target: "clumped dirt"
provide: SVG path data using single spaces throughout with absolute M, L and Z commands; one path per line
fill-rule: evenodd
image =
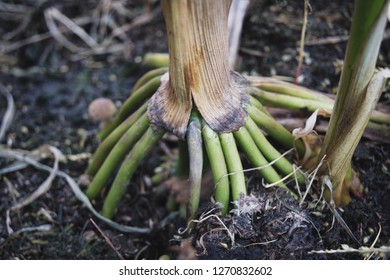
M 254 191 L 251 195 L 243 197 L 237 202 L 237 208 L 231 211 L 231 214 L 222 221 L 213 216 L 212 209 L 202 214 L 200 221 L 205 220 L 197 226 L 194 238 L 198 241 L 196 248 L 200 258 L 211 259 L 298 259 L 313 258 L 313 256 L 309 257 L 308 252 L 317 248 L 322 248 L 322 238 L 318 228 L 319 224 L 317 219 L 310 216 L 309 211 L 300 208 L 296 199 L 283 189 L 260 191 Z
M 117 223 L 153 229 L 150 234 L 129 234 L 114 229 L 94 217 L 76 198 L 64 179 L 56 177 L 49 191 L 27 206 L 17 211 L 11 211 L 7 220 L 7 210 L 36 189 L 47 178 L 48 173 L 30 166 L 0 175 L 0 259 L 157 259 L 165 255 L 175 259 L 361 259 L 367 256 L 357 253 L 323 254 L 312 251 L 341 249 L 342 243 L 357 249 L 361 246 L 390 246 L 390 145 L 366 139 L 361 140 L 352 162 L 365 187 L 363 198 L 354 198 L 351 204 L 337 211 L 358 242 L 350 235 L 328 206 L 321 201 L 317 204 L 313 193 L 302 206 L 282 189 L 265 189 L 258 175 L 247 172 L 250 196 L 241 198 L 237 207 L 223 219 L 218 217 L 218 207 L 207 201 L 202 204 L 190 234 L 179 234 L 188 224 L 175 212 L 168 212 L 166 207 L 170 189 L 164 182 L 156 185 L 150 183 L 154 173 L 177 153 L 177 139 L 166 137 L 138 169 L 115 218 Z M 84 57 L 71 52 L 51 37 L 40 42 L 23 46 L 6 53 L 0 53 L 1 68 L 0 82 L 9 89 L 15 99 L 16 115 L 2 147 L 32 151 L 46 144 L 59 148 L 68 160 L 60 162 L 60 169 L 77 180 L 82 175 L 88 164 L 88 156 L 99 145 L 95 137 L 99 124 L 89 119 L 87 111 L 88 105 L 95 97 L 109 97 L 119 106 L 128 95 L 133 84 L 147 70 L 138 62 L 146 52 L 167 52 L 167 44 L 163 19 L 157 1 L 134 1 L 127 3 L 133 17 L 125 19 L 113 14 L 121 24 L 146 14 L 148 9 L 155 11 L 155 16 L 127 32 L 127 47 L 122 52 L 101 54 Z M 294 77 L 303 13 L 302 1 L 286 1 L 264 0 L 253 1 L 245 19 L 237 68 L 238 72 L 254 75 Z M 340 61 L 343 59 L 353 6 L 352 1 L 327 2 L 313 1 L 309 18 L 305 59 L 301 73 L 303 86 L 329 93 L 335 92 L 339 77 Z M 20 41 L 35 34 L 47 32 L 43 11 L 53 5 L 69 17 L 90 16 L 89 11 L 96 7 L 99 1 L 91 1 L 81 6 L 78 1 L 51 1 L 35 10 L 30 25 L 6 41 L 2 39 L 1 44 Z M 0 18 L 0 38 L 14 31 L 17 20 L 10 17 Z M 390 61 L 390 41 L 387 37 L 382 43 L 378 66 L 388 66 Z M 13 160 L 0 158 L 0 170 L 13 164 Z M 389 105 L 389 89 L 381 97 L 381 103 Z M 374 254 L 370 259 L 387 259 L 390 255 Z M 6 107 L 1 95 L 0 116 L 4 115 Z M 40 160 L 44 164 L 53 166 L 51 157 Z M 333 35 L 336 41 L 320 41 Z M 79 39 L 71 37 L 74 42 L 82 45 Z M 28 1 L 16 1 L 29 7 Z M 100 207 L 98 198 L 95 207 Z

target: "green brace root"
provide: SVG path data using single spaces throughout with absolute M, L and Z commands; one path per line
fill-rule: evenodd
M 266 159 L 271 162 L 275 160 L 274 166 L 283 174 L 286 175 L 292 174 L 294 170 L 293 166 L 286 158 L 282 157 L 281 153 L 272 146 L 251 118 L 249 117 L 245 126 L 261 153 L 265 156 Z M 298 183 L 303 184 L 305 179 L 299 174 L 297 174 Z
M 295 140 L 291 133 L 284 127 L 274 119 L 266 114 L 262 112 L 253 106 L 249 106 L 246 108 L 249 115 L 256 124 L 262 129 L 266 132 L 276 141 L 288 149 L 295 147 L 299 155 L 300 155 L 302 158 L 305 152 L 305 148 L 304 143 L 300 140 Z
M 266 114 L 270 116 L 270 114 L 263 105 L 262 103 L 252 96 L 250 96 L 250 104 L 259 110 Z
M 267 106 L 283 108 L 292 110 L 307 109 L 308 111 L 313 112 L 319 108 L 321 108 L 330 113 L 332 112 L 333 106 L 333 102 L 326 102 L 314 100 L 307 99 L 286 95 L 282 95 L 257 89 L 252 91 L 252 95 L 254 95 L 263 105 Z
M 214 181 L 216 185 L 215 192 L 215 198 L 217 202 L 222 203 L 223 207 L 221 211 L 222 215 L 226 215 L 228 209 L 230 196 L 229 181 L 227 174 L 227 167 L 221 143 L 217 133 L 215 133 L 203 120 L 202 127 L 202 135 L 204 140 L 206 151 L 208 155 L 210 163 Z
M 136 169 L 141 162 L 163 136 L 165 131 L 161 129 L 155 130 L 149 127 L 148 129 L 142 137 L 134 146 L 126 158 L 123 162 L 117 174 L 109 192 L 104 202 L 102 211 L 102 215 L 108 218 L 112 218 L 116 211 L 117 206 L 120 200 L 124 194 L 129 183 Z
M 331 99 L 325 96 L 321 99 L 319 96 L 316 100 L 316 95 L 313 95 L 312 98 L 305 98 L 304 94 L 295 96 L 289 95 L 284 95 L 283 92 L 270 92 L 255 88 L 250 88 L 249 93 L 261 102 L 263 105 L 268 106 L 288 109 L 293 110 L 307 109 L 309 112 L 313 112 L 319 108 L 323 109 L 330 114 L 332 113 L 334 104 L 334 100 Z M 371 122 L 390 125 L 390 114 L 386 113 L 376 110 L 374 110 L 369 118 Z M 310 89 L 305 91 L 310 92 Z
M 332 102 L 331 98 L 325 95 L 315 91 L 294 84 L 278 81 L 264 81 L 258 85 L 254 85 L 258 88 L 265 91 L 270 92 L 297 97 L 304 99 L 316 100 L 323 102 Z
M 131 149 L 136 142 L 145 132 L 149 126 L 149 122 L 146 113 L 130 128 L 126 132 L 116 144 L 109 154 L 106 158 L 87 189 L 86 193 L 89 198 L 92 199 L 96 197 L 107 182 L 125 156 Z
M 233 133 L 221 133 L 219 136 L 221 144 L 225 158 L 227 167 L 229 172 L 229 178 L 231 186 L 232 193 L 232 197 L 233 201 L 237 201 L 241 195 L 246 195 L 247 193 L 245 181 L 245 178 L 241 161 L 234 138 Z
M 260 167 L 259 172 L 264 179 L 269 183 L 273 183 L 281 181 L 281 178 L 271 165 L 267 165 L 269 164 L 256 145 L 248 131 L 245 127 L 241 127 L 239 130 L 233 133 L 235 138 L 239 144 L 242 150 L 247 157 L 252 163 L 256 167 Z M 277 185 L 287 188 L 282 181 Z
M 166 53 L 147 53 L 144 57 L 142 63 L 145 66 L 150 68 L 163 67 L 168 67 L 169 65 L 169 55 Z
M 118 126 L 119 126 L 121 122 L 129 116 L 147 100 L 154 94 L 160 85 L 161 76 L 156 76 L 147 82 L 147 83 L 140 87 L 130 95 L 121 107 L 118 113 L 113 120 L 108 126 L 98 133 L 97 137 L 102 141 Z
M 94 176 L 97 172 L 112 149 L 123 135 L 127 132 L 141 116 L 145 113 L 147 108 L 147 104 L 145 103 L 133 114 L 129 117 L 116 128 L 110 134 L 99 146 L 95 152 L 87 169 L 86 174 L 90 176 Z
M 140 88 L 142 86 L 152 79 L 158 76 L 161 76 L 168 72 L 168 68 L 166 67 L 162 67 L 164 68 L 158 68 L 150 71 L 146 73 L 141 77 L 140 77 L 134 85 L 132 91 L 133 92 L 134 92 Z

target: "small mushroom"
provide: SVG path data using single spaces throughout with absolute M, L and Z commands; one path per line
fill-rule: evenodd
M 113 116 L 116 112 L 117 110 L 115 105 L 111 99 L 101 97 L 92 101 L 89 106 L 88 110 L 89 114 L 93 120 L 98 121 L 102 122 L 101 123 L 102 128 L 103 128 L 109 124 Z

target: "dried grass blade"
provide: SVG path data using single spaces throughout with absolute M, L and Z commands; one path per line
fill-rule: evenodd
M 0 143 L 3 139 L 7 131 L 11 125 L 14 117 L 15 111 L 15 105 L 13 97 L 11 93 L 1 84 L 0 85 L 0 92 L 6 97 L 7 101 L 7 108 L 2 120 L 0 128 Z
M 55 178 L 58 171 L 58 167 L 60 158 L 61 158 L 62 154 L 57 148 L 53 147 L 49 147 L 49 150 L 53 153 L 54 157 L 54 164 L 47 179 L 30 195 L 15 205 L 11 207 L 11 210 L 18 210 L 28 205 L 41 196 L 50 190 L 52 183 Z
M 130 233 L 134 233 L 145 234 L 150 233 L 151 230 L 148 228 L 142 228 L 122 225 L 115 222 L 99 214 L 99 212 L 95 210 L 91 203 L 74 179 L 64 172 L 57 170 L 56 175 L 61 177 L 65 179 L 71 188 L 77 199 L 83 203 L 95 216 L 113 228 L 123 232 Z M 0 157 L 14 159 L 23 162 L 27 163 L 40 170 L 51 172 L 52 168 L 46 165 L 42 164 L 36 160 L 25 155 L 23 152 L 6 149 L 0 149 Z M 9 230 L 13 230 L 9 226 Z
M 59 11 L 57 8 L 52 7 L 47 10 L 48 14 L 52 17 L 60 22 L 75 34 L 86 43 L 89 47 L 94 48 L 98 46 L 98 44 L 92 37 L 87 34 L 85 30 L 78 25 L 73 21 Z
M 361 244 L 360 242 L 355 236 L 344 220 L 338 212 L 336 208 L 335 204 L 332 198 L 333 196 L 332 192 L 333 188 L 330 178 L 326 176 L 322 178 L 322 182 L 324 186 L 328 188 L 331 193 L 331 198 L 330 202 L 327 202 L 326 200 L 326 205 L 327 205 L 334 216 L 341 226 L 356 243 L 360 246 Z
M 47 9 L 44 13 L 46 24 L 53 38 L 57 40 L 59 43 L 70 51 L 76 53 L 85 50 L 77 46 L 68 40 L 62 33 L 54 21 L 54 18 L 51 9 Z

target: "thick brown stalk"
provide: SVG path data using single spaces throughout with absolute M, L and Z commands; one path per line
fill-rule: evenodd
M 217 132 L 229 132 L 237 130 L 244 124 L 247 115 L 242 105 L 242 101 L 247 99 L 243 93 L 244 89 L 231 77 L 228 61 L 229 54 L 228 49 L 228 13 L 231 0 L 210 1 L 206 0 L 180 0 L 174 1 L 162 0 L 162 6 L 168 34 L 169 54 L 170 65 L 169 70 L 169 79 L 165 79 L 157 92 L 150 101 L 148 111 L 149 118 L 152 124 L 164 127 L 179 136 L 184 137 L 192 108 L 195 106 L 210 127 Z

